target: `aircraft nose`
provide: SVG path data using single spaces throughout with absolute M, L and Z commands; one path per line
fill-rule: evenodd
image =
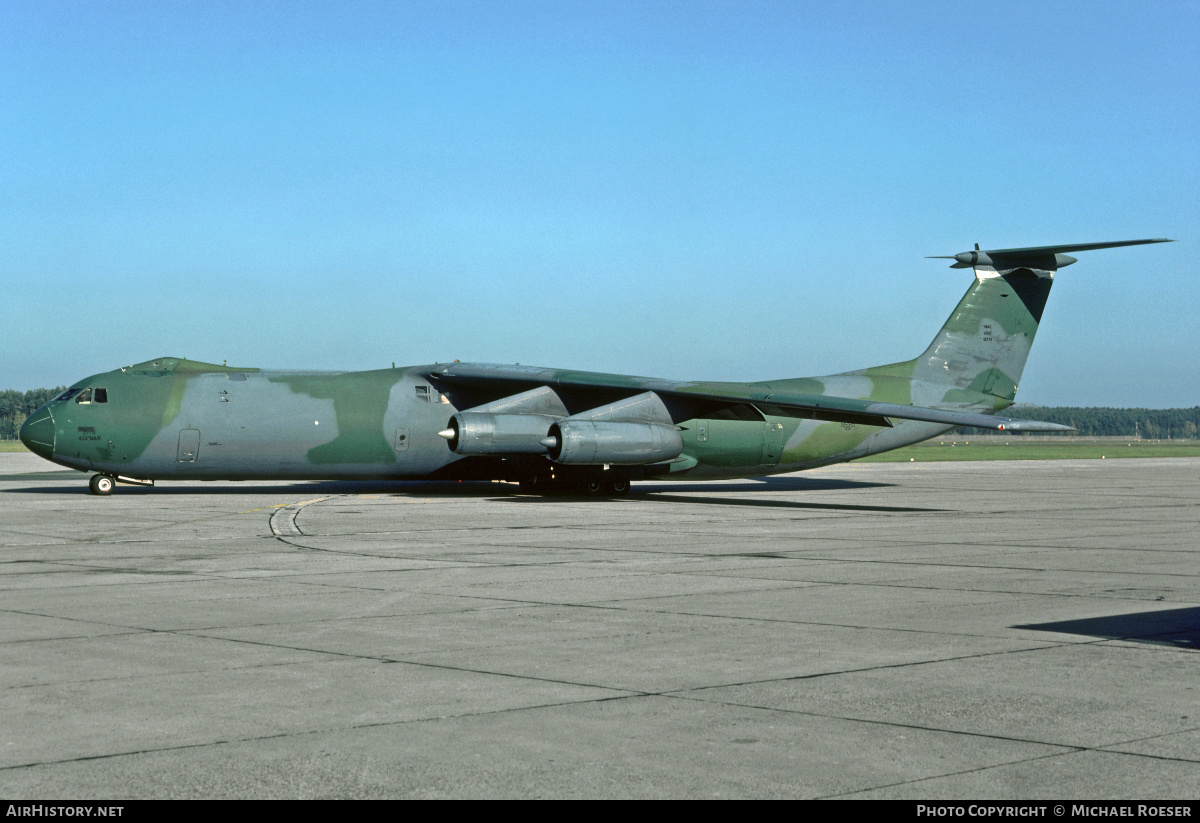
M 46 459 L 50 459 L 53 452 L 55 435 L 55 425 L 49 409 L 44 406 L 33 413 L 22 425 L 19 432 L 19 439 L 33 452 Z

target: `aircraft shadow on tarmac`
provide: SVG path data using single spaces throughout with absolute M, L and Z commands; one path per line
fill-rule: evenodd
M 799 500 L 784 500 L 767 497 L 744 498 L 728 497 L 725 493 L 740 493 L 837 491 L 888 487 L 896 484 L 813 478 L 762 478 L 753 480 L 733 483 L 657 483 L 650 481 L 643 485 L 636 486 L 630 497 L 621 499 L 642 503 L 681 503 L 708 506 L 743 506 L 748 507 L 895 513 L 945 511 L 941 509 L 841 503 L 808 502 Z M 608 498 L 514 496 L 502 499 L 518 503 L 571 502 L 602 502 Z
M 120 485 L 115 496 L 196 496 L 240 494 L 290 496 L 370 494 L 430 498 L 490 498 L 498 501 L 522 504 L 554 504 L 599 505 L 616 501 L 644 504 L 665 503 L 701 505 L 706 507 L 726 506 L 855 512 L 902 513 L 940 512 L 946 509 L 786 500 L 767 497 L 742 498 L 725 496 L 731 492 L 762 492 L 844 490 L 887 486 L 891 484 L 831 480 L 827 481 L 774 481 L 766 483 L 679 484 L 637 487 L 626 497 L 589 496 L 576 494 L 538 495 L 521 493 L 515 484 L 495 484 L 486 482 L 372 481 L 319 481 L 263 484 L 251 482 L 220 481 L 204 485 L 142 487 L 133 485 Z M 3 493 L 90 495 L 86 484 L 64 489 L 62 481 L 42 486 L 6 489 Z M 685 494 L 663 493 L 671 491 L 689 492 Z
M 121 496 L 159 495 L 216 495 L 233 494 L 310 495 L 385 494 L 452 498 L 489 497 L 500 501 L 531 504 L 563 503 L 600 504 L 614 500 L 610 497 L 578 495 L 523 495 L 515 484 L 472 481 L 306 481 L 278 483 L 215 481 L 210 485 L 161 485 L 150 487 L 121 484 L 116 493 Z M 943 511 L 942 509 L 773 499 L 769 497 L 739 498 L 725 496 L 730 493 L 757 493 L 836 491 L 888 487 L 896 484 L 809 477 L 768 477 L 735 482 L 715 483 L 670 483 L 649 481 L 635 486 L 629 496 L 615 499 L 641 503 L 679 503 L 709 506 L 732 506 L 856 512 L 905 513 Z M 81 479 L 80 472 L 43 472 L 44 479 L 54 481 L 42 486 L 8 489 L 8 493 L 90 494 L 84 482 L 76 488 L 63 488 L 64 482 Z M 34 479 L 29 475 L 13 475 L 6 479 Z
M 1100 638 L 1161 645 L 1200 651 L 1200 607 L 1181 608 L 1036 624 L 1017 625 L 1012 628 L 1090 636 Z
M 202 485 L 158 485 L 153 487 L 119 484 L 115 495 L 297 494 L 383 494 L 458 497 L 497 497 L 498 493 L 506 495 L 500 499 L 528 502 L 604 502 L 613 498 L 578 495 L 543 496 L 522 494 L 515 483 L 497 483 L 482 481 L 241 481 L 216 481 Z M 627 500 L 715 503 L 730 505 L 793 506 L 807 508 L 841 508 L 875 510 L 926 511 L 931 509 L 894 509 L 886 507 L 848 506 L 773 500 L 740 500 L 723 497 L 725 493 L 804 492 L 848 490 L 887 487 L 895 484 L 824 478 L 767 477 L 758 479 L 721 483 L 671 483 L 648 481 L 634 486 Z M 6 489 L 7 493 L 89 494 L 84 473 L 73 471 L 51 471 L 0 476 L 0 481 L 30 480 L 39 479 L 51 482 L 33 487 Z M 677 496 L 677 492 L 708 493 L 715 496 Z M 64 488 L 64 483 L 78 481 L 78 488 Z
M 234 481 L 220 480 L 197 485 L 190 481 L 185 485 L 172 482 L 151 487 L 128 484 L 118 484 L 113 497 L 145 495 L 229 495 L 233 494 L 274 495 L 305 495 L 380 494 L 461 497 L 478 497 L 495 496 L 498 490 L 495 484 L 484 482 L 416 481 Z M 71 477 L 44 477 L 54 482 L 41 486 L 5 489 L 3 493 L 81 494 L 91 496 L 84 476 L 71 471 Z M 33 476 L 0 476 L 0 480 L 31 480 Z M 65 481 L 79 481 L 77 487 L 64 487 Z M 61 474 L 57 472 L 45 472 L 44 475 Z M 518 489 L 514 483 L 510 485 L 513 490 Z
M 711 491 L 715 492 L 812 491 L 823 491 L 889 487 L 896 484 L 815 477 L 763 477 L 732 482 L 716 483 L 677 482 L 648 480 L 644 483 L 633 487 L 635 492 L 651 492 L 658 493 Z
M 945 511 L 940 509 L 913 507 L 807 502 L 791 500 L 779 500 L 760 498 L 749 499 L 745 498 L 707 497 L 661 494 L 655 493 L 642 499 L 650 501 L 697 504 L 708 506 L 737 506 L 854 512 L 915 513 Z

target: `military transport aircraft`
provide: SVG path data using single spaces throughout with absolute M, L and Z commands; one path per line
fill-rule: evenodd
M 34 452 L 59 464 L 93 474 L 89 487 L 94 494 L 110 494 L 117 482 L 152 485 L 155 480 L 490 479 L 517 481 L 523 490 L 623 494 L 632 480 L 656 477 L 686 480 L 764 476 L 838 463 L 916 443 L 962 425 L 1009 431 L 1062 431 L 1070 427 L 997 415 L 1011 405 L 1057 269 L 1076 262 L 1069 252 L 1171 241 L 1148 239 L 1114 242 L 975 251 L 954 254 L 952 268 L 974 268 L 975 280 L 925 352 L 912 360 L 828 376 L 744 383 L 676 381 L 559 369 L 457 362 L 360 372 L 332 373 L 275 372 L 163 357 L 83 379 L 27 418 L 19 437 Z

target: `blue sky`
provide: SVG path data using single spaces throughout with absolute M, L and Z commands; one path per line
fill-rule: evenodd
M 107 3 L 5 0 L 0 10 L 0 389 L 50 386 L 160 355 L 278 368 L 363 369 L 457 359 L 524 363 L 680 378 L 746 380 L 829 373 L 913 357 L 926 346 L 971 279 L 923 256 L 983 248 L 1171 236 L 1176 244 L 1085 253 L 1058 277 L 1017 400 L 1050 405 L 1200 405 L 1200 290 L 1192 259 L 1200 226 L 1200 3 L 545 2 Z

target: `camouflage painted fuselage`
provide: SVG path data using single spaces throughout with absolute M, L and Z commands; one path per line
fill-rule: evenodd
M 555 390 L 570 415 L 649 391 L 660 396 L 685 445 L 679 457 L 639 467 L 631 476 L 669 475 L 679 479 L 743 477 L 794 471 L 848 460 L 918 442 L 952 428 L 944 423 L 818 414 L 770 402 L 775 397 L 826 397 L 989 413 L 1011 406 L 1053 279 L 1053 271 L 1025 267 L 1002 271 L 977 266 L 975 281 L 926 351 L 914 360 L 830 376 L 747 383 L 682 382 L 563 370 L 452 363 L 348 373 L 288 373 L 212 365 L 164 357 L 75 382 L 73 389 L 92 389 L 92 402 L 78 402 L 83 394 L 53 401 L 29 417 L 21 437 L 36 453 L 70 468 L 138 479 L 362 479 L 452 477 L 517 479 L 544 456 L 462 457 L 438 434 L 453 414 L 544 385 Z

